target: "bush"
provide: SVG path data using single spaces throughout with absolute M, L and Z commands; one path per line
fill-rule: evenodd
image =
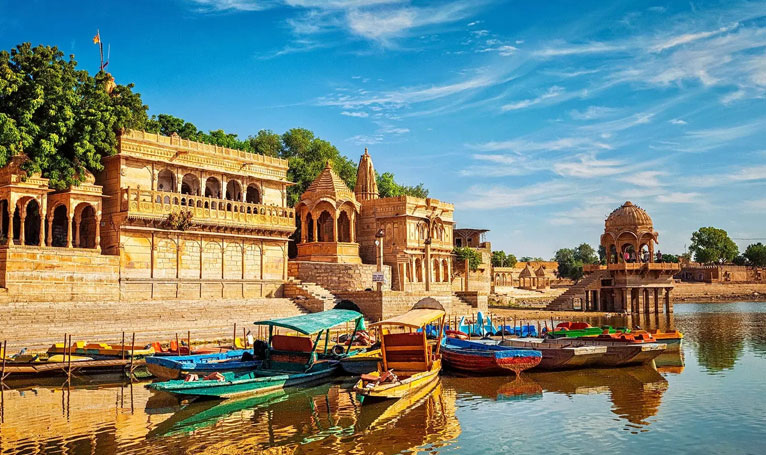
M 469 267 L 471 271 L 476 271 L 481 263 L 482 263 L 481 254 L 473 248 L 465 247 L 455 247 L 453 252 L 459 260 L 464 261 L 469 260 Z
M 172 212 L 168 214 L 167 218 L 163 224 L 165 228 L 174 230 L 185 231 L 192 226 L 193 213 L 190 211 L 181 211 L 179 212 Z

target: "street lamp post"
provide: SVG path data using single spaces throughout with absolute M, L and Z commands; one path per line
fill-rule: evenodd
M 385 235 L 385 231 L 381 228 L 376 232 L 375 237 L 376 238 L 375 243 L 378 249 L 377 272 L 383 272 L 383 239 Z M 383 283 L 379 280 L 377 283 L 377 291 L 382 293 L 382 287 Z

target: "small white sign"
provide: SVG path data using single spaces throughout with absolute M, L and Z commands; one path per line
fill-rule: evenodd
M 373 272 L 372 277 L 372 281 L 375 283 L 385 283 L 385 276 L 383 272 Z

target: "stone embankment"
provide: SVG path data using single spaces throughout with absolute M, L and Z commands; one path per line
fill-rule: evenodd
M 673 298 L 675 302 L 721 302 L 744 301 L 762 301 L 766 302 L 766 283 L 677 283 L 673 292 Z
M 506 290 L 501 294 L 494 294 L 490 296 L 490 306 L 495 307 L 514 307 L 535 309 L 544 308 L 569 288 L 566 287 L 558 287 L 542 290 L 528 290 L 513 288 Z

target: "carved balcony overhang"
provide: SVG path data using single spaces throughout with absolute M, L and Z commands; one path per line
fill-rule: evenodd
M 175 193 L 131 188 L 123 188 L 120 193 L 120 212 L 127 219 L 151 222 L 165 220 L 170 213 L 192 212 L 192 224 L 212 228 L 232 228 L 254 230 L 279 231 L 291 233 L 295 230 L 295 213 L 293 208 L 274 206 Z

